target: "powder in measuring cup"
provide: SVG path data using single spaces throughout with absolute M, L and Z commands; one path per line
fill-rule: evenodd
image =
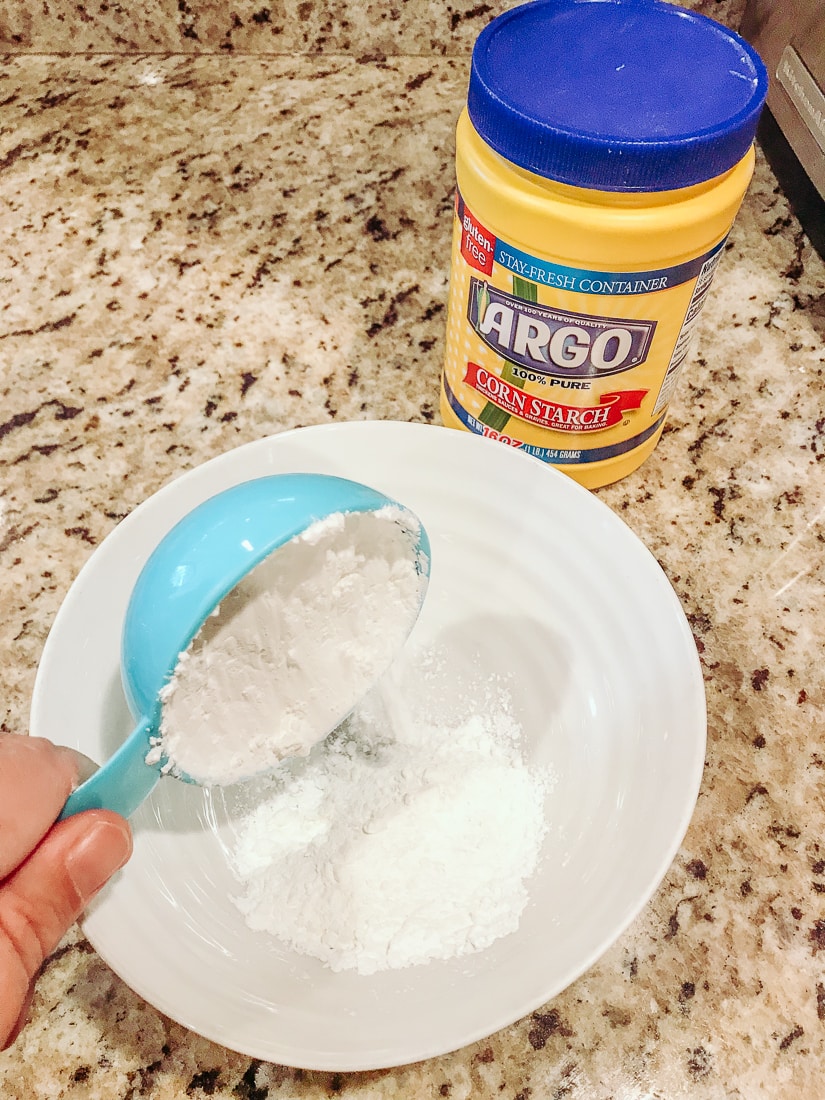
M 335 971 L 352 969 L 362 974 L 453 958 L 482 950 L 517 928 L 528 897 L 527 883 L 536 867 L 545 830 L 544 803 L 550 775 L 524 762 L 520 728 L 503 684 L 487 681 L 472 685 L 458 706 L 444 707 L 432 682 L 433 655 L 427 656 L 420 671 L 400 686 L 395 668 L 337 732 L 303 759 L 288 761 L 231 812 L 236 828 L 228 858 L 242 889 L 235 901 L 250 928 L 267 932 L 300 953 L 320 959 Z
M 311 525 L 305 532 L 271 554 L 240 581 L 203 625 L 186 652 L 181 654 L 172 679 L 162 691 L 161 733 L 146 758 L 149 763 L 165 758 L 167 770 L 182 772 L 204 785 L 228 784 L 276 766 L 283 757 L 305 753 L 339 723 L 393 661 L 417 618 L 427 581 L 417 547 L 420 530 L 412 514 L 395 505 L 373 511 L 332 515 Z

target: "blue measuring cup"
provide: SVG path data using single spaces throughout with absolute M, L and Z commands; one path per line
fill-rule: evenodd
M 162 775 L 165 761 L 146 762 L 152 739 L 158 737 L 162 714 L 161 689 L 170 681 L 179 659 L 218 604 L 252 568 L 317 521 L 334 514 L 376 511 L 387 506 L 409 510 L 377 491 L 362 484 L 330 475 L 297 473 L 273 475 L 244 482 L 215 495 L 192 510 L 169 531 L 149 557 L 132 590 L 124 622 L 121 649 L 121 676 L 127 702 L 137 725 L 112 756 L 70 795 L 61 813 L 61 819 L 91 808 L 109 808 L 128 818 L 150 794 Z M 430 545 L 425 529 L 416 519 L 419 535 L 411 550 L 422 578 L 422 602 L 429 577 Z M 395 654 L 387 654 L 387 668 Z

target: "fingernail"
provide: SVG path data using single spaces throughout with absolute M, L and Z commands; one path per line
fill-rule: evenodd
M 127 860 L 131 852 L 131 835 L 120 825 L 111 821 L 101 821 L 96 823 L 92 829 L 70 853 L 66 864 L 67 872 L 81 899 L 85 904 Z

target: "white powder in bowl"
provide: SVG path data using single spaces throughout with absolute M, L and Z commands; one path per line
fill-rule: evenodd
M 244 794 L 236 790 L 230 812 L 236 828 L 228 859 L 242 888 L 235 902 L 252 929 L 266 931 L 299 952 L 318 958 L 336 971 L 352 969 L 362 974 L 457 957 L 486 948 L 498 938 L 516 930 L 528 899 L 527 882 L 536 867 L 545 830 L 544 801 L 550 776 L 524 762 L 519 725 L 513 717 L 509 695 L 500 684 L 475 685 L 467 694 L 467 709 L 442 707 L 425 670 L 435 661 L 431 654 L 402 690 L 391 673 L 378 690 L 361 703 L 341 728 L 303 760 L 285 761 L 277 773 Z
M 147 763 L 166 758 L 166 771 L 182 772 L 204 785 L 228 784 L 275 767 L 283 757 L 305 753 L 337 726 L 384 672 L 403 645 L 417 617 L 428 580 L 416 549 L 420 530 L 413 515 L 400 507 L 389 506 L 372 512 L 336 514 L 314 523 L 303 533 L 271 554 L 241 580 L 204 624 L 178 663 L 172 678 L 162 691 L 161 733 L 147 757 Z

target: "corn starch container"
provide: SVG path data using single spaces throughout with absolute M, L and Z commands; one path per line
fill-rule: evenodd
M 767 90 L 767 73 L 757 54 L 742 38 L 711 20 L 659 0 L 535 0 L 498 16 L 482 31 L 474 46 L 467 104 L 457 125 L 457 184 L 441 413 L 444 424 L 489 436 L 553 464 L 590 489 L 616 481 L 639 467 L 657 445 L 672 396 L 727 236 L 753 173 L 753 138 Z

